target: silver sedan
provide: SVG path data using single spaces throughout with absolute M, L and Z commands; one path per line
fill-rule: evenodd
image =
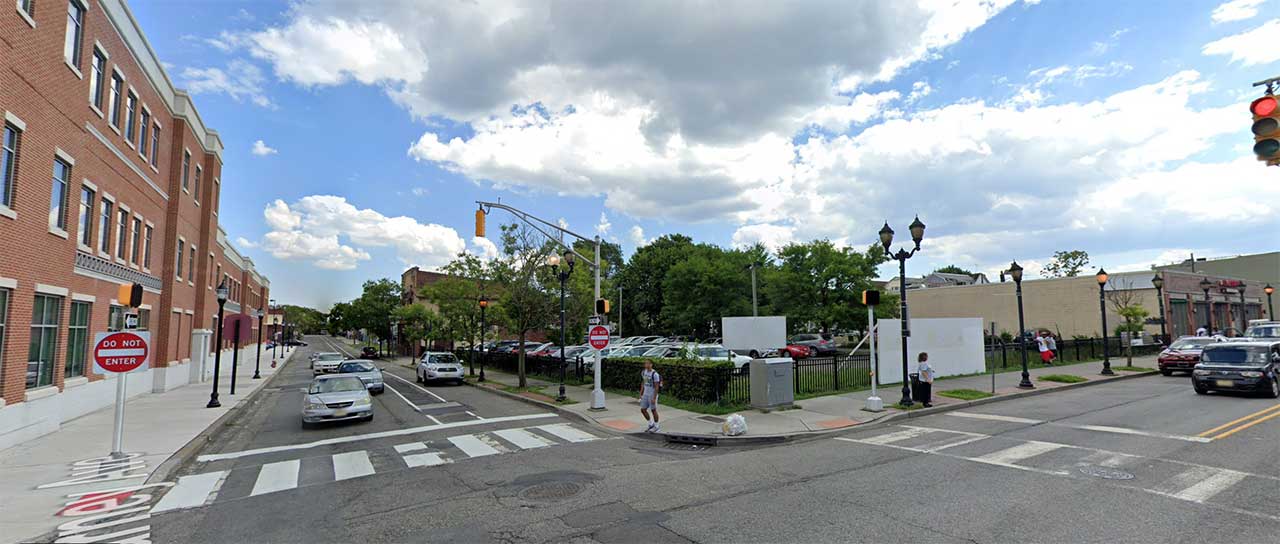
M 315 378 L 308 389 L 303 401 L 302 418 L 304 428 L 314 423 L 362 419 L 370 422 L 374 417 L 371 397 L 362 381 L 358 377 L 347 375 L 323 375 Z
M 351 375 L 359 378 L 363 382 L 370 393 L 375 395 L 383 393 L 385 389 L 382 372 L 372 361 L 366 360 L 348 360 L 341 363 L 336 370 L 337 374 Z

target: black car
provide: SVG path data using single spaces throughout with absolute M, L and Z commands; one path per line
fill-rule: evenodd
M 1210 391 L 1233 391 L 1261 393 L 1272 398 L 1280 398 L 1280 378 L 1277 374 L 1280 369 L 1280 342 L 1226 342 L 1206 346 L 1201 353 L 1200 362 L 1194 368 L 1192 375 L 1193 386 L 1196 394 L 1205 394 Z
M 378 356 L 377 349 L 371 346 L 367 346 L 361 349 L 361 358 L 366 359 L 377 358 Z

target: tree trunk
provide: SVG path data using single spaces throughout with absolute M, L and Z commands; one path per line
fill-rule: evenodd
M 522 331 L 519 336 L 518 353 L 518 385 L 521 389 L 527 387 L 525 368 L 525 331 Z

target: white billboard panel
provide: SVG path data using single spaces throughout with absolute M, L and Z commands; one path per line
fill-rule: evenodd
M 780 349 L 786 345 L 786 316 L 764 316 L 762 317 L 722 317 L 723 344 L 727 349 L 748 352 L 752 350 L 761 351 Z
M 908 339 L 908 373 L 915 372 L 917 356 L 922 352 L 929 353 L 929 361 L 940 377 L 980 373 L 985 371 L 984 356 L 983 323 L 981 318 L 917 318 L 910 320 L 911 335 Z M 880 319 L 878 325 L 877 346 L 881 384 L 898 383 L 902 381 L 901 357 L 902 349 L 900 319 Z

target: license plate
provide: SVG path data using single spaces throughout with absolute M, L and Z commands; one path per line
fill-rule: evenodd
M 348 410 L 342 409 L 338 410 L 335 410 L 334 415 L 336 417 L 340 417 L 344 416 L 348 414 Z
M 1216 385 L 1219 387 L 1232 387 L 1235 383 L 1231 380 L 1216 380 Z

